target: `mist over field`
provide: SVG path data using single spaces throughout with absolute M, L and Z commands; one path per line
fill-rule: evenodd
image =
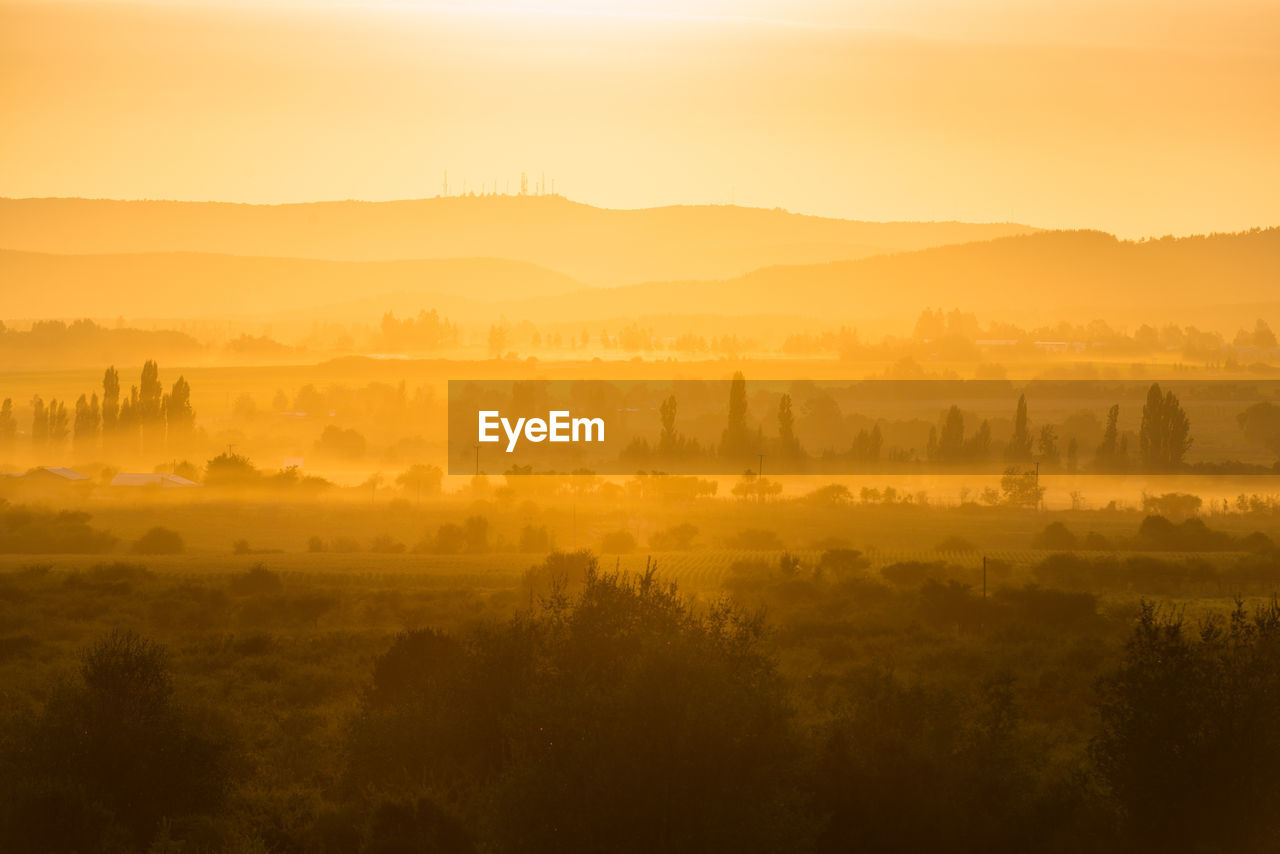
M 0 3 L 0 111 L 8 127 L 0 179 L 0 851 L 300 854 L 435 852 L 1273 852 L 1280 841 L 1280 178 L 1274 155 L 1277 18 L 1266 4 L 1037 3 L 583 2 L 321 6 L 284 0 L 265 6 Z

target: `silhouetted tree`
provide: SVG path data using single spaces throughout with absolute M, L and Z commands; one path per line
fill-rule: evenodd
M 669 455 L 675 452 L 679 445 L 679 439 L 676 429 L 676 420 L 678 405 L 674 395 L 669 395 L 662 403 L 659 410 L 661 422 L 661 430 L 658 445 L 659 454 Z
M 952 405 L 945 415 L 937 440 L 936 457 L 938 461 L 947 464 L 960 462 L 963 457 L 964 447 L 964 422 L 963 415 L 958 406 Z
M 118 629 L 84 651 L 76 681 L 56 686 L 41 711 L 19 718 L 10 761 L 14 776 L 5 799 L 7 850 L 38 851 L 147 850 L 163 822 L 218 811 L 229 789 L 234 753 L 229 740 L 207 721 L 197 722 L 193 715 L 175 703 L 166 650 L 150 641 Z
M 971 437 L 966 441 L 963 454 L 966 459 L 976 462 L 983 462 L 990 456 L 991 430 L 989 421 L 984 419 Z
M 747 398 L 745 378 L 741 372 L 735 372 L 730 385 L 728 405 L 728 421 L 721 440 L 720 455 L 728 459 L 741 460 L 746 458 L 754 449 L 751 442 L 751 435 L 747 425 Z
M 853 443 L 852 454 L 856 461 L 876 463 L 880 460 L 883 442 L 882 433 L 878 422 L 869 432 L 865 429 L 860 430 Z
M 252 463 L 248 457 L 227 451 L 209 460 L 206 465 L 204 482 L 208 486 L 245 486 L 260 482 L 262 474 Z
M 356 787 L 374 789 L 407 784 L 429 795 L 445 812 L 483 816 L 473 824 L 484 849 L 641 852 L 805 850 L 807 840 L 799 813 L 795 772 L 800 751 L 782 683 L 764 643 L 763 622 L 728 605 L 700 609 L 651 575 L 635 578 L 602 574 L 588 553 L 578 593 L 545 596 L 531 613 L 458 639 L 426 629 L 402 634 L 374 665 L 373 680 L 351 729 L 349 777 Z
M 1118 426 L 1120 407 L 1116 403 L 1109 409 L 1103 439 L 1096 450 L 1095 465 L 1098 470 L 1104 472 L 1115 471 L 1121 468 L 1120 447 L 1120 436 Z
M 82 393 L 78 398 L 75 405 L 74 426 L 74 444 L 77 454 L 91 453 L 96 449 L 100 430 L 100 417 L 98 397 L 95 392 L 91 401 Z
M 1264 401 L 1252 405 L 1237 416 L 1237 421 L 1248 440 L 1260 444 L 1280 457 L 1280 407 L 1268 401 Z
M 489 522 L 484 516 L 472 516 L 465 520 L 463 526 L 464 541 L 466 551 L 473 553 L 482 553 L 488 551 L 488 542 Z
M 39 395 L 35 395 L 31 400 L 32 414 L 32 423 L 30 438 L 33 449 L 42 449 L 47 445 L 49 436 L 49 415 L 45 403 Z
M 152 450 L 162 446 L 164 437 L 164 411 L 163 388 L 159 379 L 158 366 L 154 360 L 147 360 L 142 369 L 137 399 L 133 404 L 133 415 L 138 424 L 140 432 L 140 447 L 145 450 Z
M 169 444 L 171 448 L 180 449 L 189 441 L 194 429 L 194 413 L 190 401 L 190 387 L 184 377 L 180 376 L 173 384 L 170 393 L 163 398 L 163 407 Z
M 1060 460 L 1060 456 L 1057 446 L 1057 436 L 1056 429 L 1051 425 L 1046 424 L 1041 427 L 1038 439 L 1039 460 L 1050 466 L 1056 466 Z
M 1032 459 L 1032 437 L 1025 394 L 1019 396 L 1015 414 L 1013 434 L 1006 449 L 1006 459 L 1013 462 L 1024 462 Z
M 1098 768 L 1120 802 L 1134 850 L 1251 851 L 1274 850 L 1280 843 L 1280 774 L 1280 718 L 1275 713 L 1275 698 L 1280 695 L 1280 608 L 1274 600 L 1249 615 L 1240 601 L 1226 623 L 1219 618 L 1206 619 L 1195 633 L 1186 627 L 1181 613 L 1160 613 L 1152 603 L 1143 602 L 1122 664 L 1098 686 L 1102 729 L 1092 748 Z
M 120 392 L 119 375 L 113 365 L 107 368 L 103 375 L 102 422 L 102 432 L 105 437 L 113 436 L 116 431 L 120 405 Z
M 1032 471 L 1023 471 L 1016 467 L 1010 467 L 1005 470 L 1001 480 L 1001 490 L 1005 503 L 1018 507 L 1037 507 L 1042 499 L 1046 488 L 1039 486 L 1036 473 Z
M 790 458 L 798 456 L 802 452 L 794 431 L 794 417 L 792 409 L 792 400 L 790 394 L 785 394 L 780 397 L 778 412 L 778 455 L 783 458 Z
M 437 466 L 426 464 L 415 464 L 397 477 L 394 482 L 403 489 L 417 497 L 434 495 L 440 492 L 443 476 L 442 470 Z
M 1192 443 L 1189 420 L 1173 392 L 1162 393 L 1158 383 L 1153 383 L 1148 392 L 1147 401 L 1143 409 L 1141 426 L 1139 434 L 1139 447 L 1144 468 L 1150 471 L 1166 471 L 1178 468 Z
M 12 402 L 11 398 L 5 398 L 0 405 L 0 453 L 11 452 L 16 441 L 17 431 L 17 421 L 14 415 Z
M 49 442 L 54 449 L 59 451 L 63 449 L 70 434 L 70 419 L 64 402 L 55 399 L 51 399 L 48 412 L 49 426 Z

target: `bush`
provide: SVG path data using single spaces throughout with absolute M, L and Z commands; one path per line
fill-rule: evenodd
M 847 548 L 830 548 L 821 553 L 818 564 L 819 571 L 828 572 L 838 575 L 847 575 L 869 567 L 871 562 L 858 550 Z
M 942 561 L 934 562 L 905 561 L 886 565 L 880 569 L 881 576 L 887 581 L 896 586 L 903 587 L 910 587 L 919 586 L 929 579 L 938 580 L 944 579 L 948 573 L 946 564 Z
M 1086 590 L 1093 589 L 1114 581 L 1118 566 L 1114 561 L 1108 560 L 1095 561 L 1071 553 L 1061 553 L 1048 556 L 1032 569 L 1032 574 L 1037 582 L 1048 587 L 1070 590 Z
M 109 552 L 118 540 L 109 533 L 89 527 L 90 515 L 79 511 L 53 511 L 23 505 L 13 506 L 0 499 L 0 553 L 17 554 L 91 553 Z
M 1078 542 L 1076 536 L 1061 522 L 1052 522 L 1033 538 L 1032 547 L 1038 549 L 1061 551 L 1070 551 L 1077 548 Z
M 650 539 L 650 545 L 653 549 L 663 551 L 685 551 L 691 548 L 694 540 L 698 533 L 698 528 L 690 523 L 681 523 L 653 534 Z
M 539 564 L 532 567 L 523 574 L 521 587 L 522 597 L 527 600 L 549 596 L 557 592 L 577 591 L 584 585 L 590 575 L 598 570 L 598 562 L 595 556 L 587 549 L 571 552 L 554 551 Z
M 1209 529 L 1201 519 L 1193 517 L 1176 524 L 1162 516 L 1154 515 L 1145 518 L 1139 526 L 1138 537 L 1138 546 L 1155 550 L 1180 551 L 1210 551 L 1235 549 L 1239 546 L 1229 534 Z
M 1280 608 L 1274 601 L 1249 615 L 1239 601 L 1230 619 L 1212 618 L 1193 631 L 1185 625 L 1180 611 L 1165 614 L 1143 601 L 1122 665 L 1100 683 L 1099 709 L 1103 729 L 1092 746 L 1097 766 L 1121 804 L 1131 838 L 1148 851 L 1260 851 L 1273 849 L 1276 841 L 1275 815 L 1280 814 L 1280 720 L 1275 713 L 1274 698 L 1280 695 Z
M 586 554 L 587 576 L 580 595 L 554 598 L 512 622 L 476 630 L 463 640 L 427 631 L 402 634 L 374 665 L 374 681 L 351 728 L 349 780 L 358 789 L 375 790 L 407 780 L 433 780 L 433 792 L 450 793 L 454 801 L 437 804 L 444 812 L 476 816 L 477 849 L 597 851 L 603 839 L 616 851 L 772 851 L 805 847 L 798 817 L 797 758 L 801 752 L 781 680 L 765 648 L 761 620 L 723 606 L 708 612 L 697 608 L 651 576 L 638 579 L 598 573 Z
M 1113 548 L 1111 541 L 1103 535 L 1096 532 L 1090 531 L 1083 538 L 1081 545 L 1084 550 L 1097 551 L 1111 551 Z
M 940 542 L 934 549 L 939 552 L 972 552 L 977 550 L 977 547 L 970 541 L 958 535 L 953 535 Z
M 638 541 L 629 531 L 619 530 L 606 534 L 601 540 L 601 551 L 605 554 L 628 554 L 635 550 Z
M 380 534 L 373 539 L 370 546 L 370 552 L 378 554 L 398 554 L 405 552 L 405 545 L 398 541 L 388 534 Z
M 340 428 L 334 425 L 327 425 L 313 447 L 317 455 L 322 456 L 344 458 L 358 458 L 366 455 L 367 443 L 364 437 L 355 430 Z
M 41 712 L 19 719 L 7 758 L 13 775 L 3 782 L 4 848 L 15 851 L 64 851 L 147 850 L 173 819 L 216 813 L 231 787 L 233 752 L 230 740 L 218 734 L 220 727 L 198 719 L 174 702 L 166 650 L 130 632 L 115 631 L 84 651 L 76 680 L 55 688 Z
M 745 529 L 728 539 L 726 544 L 729 548 L 756 551 L 775 551 L 784 549 L 784 545 L 775 531 L 760 529 Z
M 545 526 L 525 525 L 521 532 L 519 544 L 519 550 L 523 553 L 543 553 L 549 551 L 551 547 L 550 534 Z
M 228 581 L 228 589 L 233 595 L 248 596 L 255 596 L 276 594 L 283 591 L 283 582 L 278 574 L 268 569 L 262 564 L 257 564 L 245 572 L 232 575 Z
M 351 537 L 339 536 L 332 539 L 330 545 L 331 551 L 338 553 L 355 553 L 360 551 L 361 547 L 358 541 Z
M 999 609 L 1008 611 L 1010 617 L 1033 624 L 1058 629 L 1076 628 L 1090 624 L 1097 619 L 1097 598 L 1094 594 L 1085 592 L 1072 592 L 1042 588 L 1031 585 L 1020 589 L 1002 588 L 992 593 L 992 603 Z
M 185 548 L 184 542 L 180 534 L 170 529 L 159 527 L 153 527 L 145 533 L 134 543 L 131 550 L 135 554 L 156 555 L 179 554 L 184 552 Z

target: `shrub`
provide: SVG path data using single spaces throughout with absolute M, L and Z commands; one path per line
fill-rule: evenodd
M 546 526 L 525 525 L 520 533 L 519 550 L 523 553 L 543 553 L 549 551 L 551 547 L 551 540 Z
M 108 553 L 118 540 L 108 532 L 89 527 L 90 514 L 77 511 L 53 511 L 23 505 L 13 506 L 0 499 L 0 553 L 20 554 L 89 553 Z
M 1059 551 L 1070 551 L 1075 549 L 1078 543 L 1075 535 L 1061 522 L 1052 522 L 1032 539 L 1032 548 Z
M 947 576 L 947 565 L 942 561 L 934 562 L 905 561 L 886 565 L 880 569 L 881 576 L 887 581 L 896 586 L 903 587 L 912 587 L 920 585 L 929 579 L 940 580 Z
M 397 554 L 402 553 L 406 550 L 404 544 L 396 540 L 390 534 L 380 534 L 373 539 L 370 546 L 370 552 L 380 554 Z
M 359 552 L 361 548 L 359 543 L 355 538 L 344 536 L 333 537 L 330 545 L 331 551 L 338 553 L 352 553 Z
M 619 530 L 604 535 L 601 542 L 601 552 L 607 554 L 627 554 L 633 552 L 637 545 L 636 538 L 629 531 Z
M 249 596 L 268 595 L 280 593 L 283 589 L 283 582 L 278 574 L 268 569 L 262 564 L 257 564 L 245 572 L 232 575 L 228 581 L 228 589 L 233 595 Z
M 682 523 L 652 534 L 650 541 L 650 545 L 653 549 L 665 551 L 682 551 L 691 549 L 694 540 L 698 533 L 698 528 L 690 523 Z
M 339 428 L 335 425 L 327 425 L 313 447 L 316 455 L 323 456 L 345 458 L 358 458 L 364 456 L 367 448 L 367 443 L 364 437 L 355 430 Z
M 935 547 L 936 551 L 943 552 L 972 552 L 977 550 L 977 547 L 970 541 L 958 535 L 953 535 L 943 540 Z
M 774 551 L 783 549 L 784 545 L 775 531 L 761 529 L 745 529 L 730 537 L 727 541 L 727 547 L 736 549 L 760 551 Z
M 1221 851 L 1269 850 L 1275 843 L 1275 821 L 1258 819 L 1280 814 L 1280 778 L 1274 772 L 1280 761 L 1280 719 L 1275 715 L 1274 698 L 1280 694 L 1280 609 L 1274 601 L 1249 615 L 1239 601 L 1229 620 L 1210 618 L 1196 632 L 1186 627 L 1180 612 L 1163 613 L 1144 600 L 1122 664 L 1100 683 L 1098 707 L 1103 727 L 1092 748 L 1098 769 L 1122 806 L 1130 835 L 1144 850 Z
M 13 745 L 22 745 L 9 759 L 16 778 L 4 782 L 5 850 L 38 851 L 147 850 L 171 819 L 216 813 L 230 789 L 234 752 L 231 744 L 209 720 L 200 720 L 176 703 L 165 649 L 132 633 L 116 631 L 84 650 L 76 680 L 56 688 L 41 711 L 18 721 Z
M 523 574 L 521 589 L 524 599 L 549 596 L 556 592 L 575 591 L 585 584 L 589 575 L 598 570 L 598 560 L 590 551 L 585 549 L 572 552 L 554 551 L 545 558 L 542 563 L 532 567 Z
M 1116 562 L 1108 560 L 1096 561 L 1070 553 L 1061 553 L 1048 556 L 1033 568 L 1032 574 L 1036 581 L 1045 586 L 1069 590 L 1089 590 L 1103 585 L 1105 581 L 1113 579 L 1118 568 Z
M 170 529 L 159 527 L 153 527 L 141 536 L 132 546 L 132 551 L 137 554 L 154 555 L 179 554 L 185 550 L 184 542 L 180 534 Z
M 819 570 L 839 575 L 845 575 L 870 567 L 870 561 L 858 550 L 847 548 L 830 548 L 821 553 L 818 564 Z
M 1110 540 L 1103 535 L 1096 532 L 1090 531 L 1083 538 L 1081 545 L 1084 550 L 1099 551 L 1111 551 L 1113 546 Z
M 800 747 L 781 680 L 766 649 L 760 620 L 726 606 L 702 611 L 651 576 L 638 578 L 599 573 L 586 554 L 587 577 L 579 595 L 555 598 L 512 622 L 477 630 L 458 640 L 432 632 L 406 633 L 374 665 L 374 683 L 351 727 L 349 779 L 354 787 L 375 791 L 404 780 L 433 780 L 437 791 L 475 794 L 461 806 L 484 811 L 474 827 L 486 837 L 476 842 L 482 850 L 598 850 L 600 840 L 625 840 L 613 850 L 773 851 L 799 846 L 796 770 Z

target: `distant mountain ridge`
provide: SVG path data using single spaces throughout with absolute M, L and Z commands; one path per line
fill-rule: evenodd
M 1164 310 L 1274 304 L 1280 300 L 1280 229 L 1132 242 L 1094 231 L 1046 232 L 826 264 L 773 266 L 726 279 L 667 281 L 591 289 L 572 278 L 525 262 L 475 258 L 356 262 L 183 253 L 64 255 L 0 251 L 0 281 L 5 282 L 4 317 L 99 317 L 279 316 L 372 319 L 386 309 L 436 308 L 454 320 L 472 323 L 508 321 L 571 322 L 656 315 L 791 316 L 855 326 L 868 317 L 914 315 L 926 307 L 956 307 L 975 312 L 1028 314 L 1077 308 L 1113 319 L 1121 309 L 1144 322 L 1158 321 Z
M 930 306 L 960 307 L 970 311 L 999 312 L 1082 306 L 1106 306 L 1136 310 L 1276 302 L 1280 297 L 1280 228 L 1244 232 L 1128 242 L 1097 231 L 1053 231 L 826 264 L 773 266 L 718 282 L 657 282 L 574 294 L 571 300 L 536 297 L 506 309 L 516 316 L 565 315 L 565 319 L 621 315 L 650 306 L 678 305 L 686 313 L 756 314 L 778 312 L 856 323 L 860 316 L 915 312 Z
M 76 254 L 184 252 L 347 261 L 500 258 L 536 264 L 596 287 L 679 279 L 725 279 L 770 265 L 827 262 L 1033 232 L 1030 226 L 1015 224 L 861 222 L 795 214 L 780 210 L 710 205 L 621 210 L 599 208 L 554 196 L 478 196 L 379 202 L 343 201 L 272 205 L 203 202 L 66 199 L 0 199 L 0 248 L 30 252 Z

